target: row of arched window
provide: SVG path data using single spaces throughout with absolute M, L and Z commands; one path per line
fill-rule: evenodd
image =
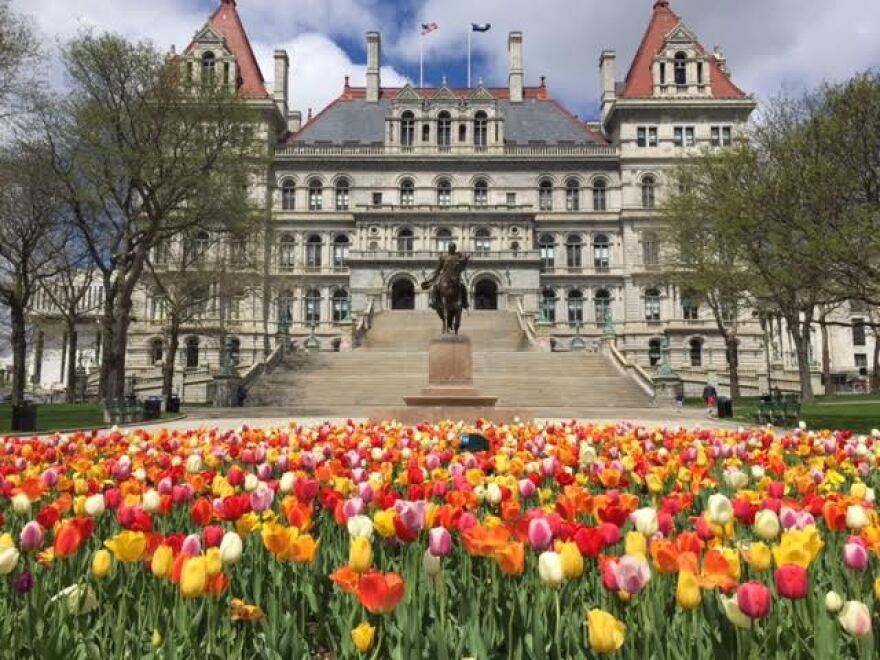
M 322 237 L 316 233 L 306 237 L 305 244 L 304 262 L 307 269 L 319 269 L 323 267 L 323 249 L 324 243 Z M 280 237 L 278 249 L 278 265 L 282 271 L 294 269 L 296 262 L 296 246 L 294 237 L 290 234 L 284 234 Z M 350 241 L 348 236 L 340 234 L 333 239 L 331 256 L 333 268 L 346 268 L 350 246 Z
M 688 358 L 691 367 L 701 367 L 703 364 L 703 351 L 705 340 L 701 337 L 693 337 L 688 343 Z M 648 354 L 649 364 L 653 367 L 659 365 L 662 359 L 662 340 L 658 338 L 653 338 L 649 340 L 648 349 Z
M 415 114 L 411 111 L 404 111 L 400 119 L 400 144 L 406 150 L 413 148 L 416 144 L 417 135 Z M 450 148 L 452 144 L 452 115 L 447 111 L 442 111 L 437 115 L 436 128 L 436 135 L 437 145 L 441 150 Z M 488 127 L 489 121 L 487 113 L 481 110 L 475 113 L 473 121 L 472 144 L 478 150 L 485 149 L 488 145 Z M 432 122 L 421 122 L 420 142 L 427 145 L 431 140 L 431 130 Z M 460 121 L 458 125 L 458 144 L 464 144 L 467 140 L 467 124 Z
M 566 295 L 567 321 L 570 324 L 584 323 L 584 307 L 585 297 L 583 292 L 578 289 L 573 289 Z M 543 322 L 552 323 L 557 323 L 556 313 L 557 299 L 556 291 L 550 288 L 546 288 L 541 291 L 540 305 L 540 317 Z M 599 289 L 594 295 L 593 300 L 595 320 L 598 323 L 604 323 L 609 317 L 612 299 L 609 291 L 605 289 Z
M 351 300 L 348 291 L 343 288 L 338 288 L 330 295 L 331 305 L 332 323 L 343 323 L 351 320 Z M 303 320 L 306 324 L 322 322 L 321 311 L 322 295 L 318 289 L 308 289 L 302 299 L 303 307 Z M 278 295 L 276 317 L 279 324 L 291 324 L 293 317 L 294 295 L 290 290 L 285 290 Z

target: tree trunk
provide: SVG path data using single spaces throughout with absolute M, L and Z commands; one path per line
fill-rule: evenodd
M 764 352 L 765 364 L 767 371 L 767 380 L 768 394 L 772 394 L 772 375 L 771 352 L 770 346 L 772 341 L 772 337 L 768 331 L 768 326 L 772 333 L 772 321 L 762 316 L 761 319 L 761 325 L 764 337 Z
M 729 379 L 730 397 L 735 403 L 739 402 L 741 396 L 739 383 L 738 364 L 738 342 L 736 336 L 725 336 L 725 350 L 729 373 Z
M 827 326 L 825 322 L 825 312 L 820 318 L 820 326 L 822 346 L 823 379 L 824 385 L 825 395 L 829 395 L 834 394 L 834 385 L 831 377 L 832 367 L 831 362 L 829 334 Z
M 167 406 L 173 393 L 173 387 L 174 371 L 179 343 L 179 331 L 180 327 L 179 320 L 176 314 L 171 314 L 166 345 L 166 350 L 163 363 L 162 372 L 163 377 L 162 394 L 165 399 Z
M 809 331 L 812 319 L 808 316 L 801 322 L 798 314 L 785 316 L 790 330 L 790 334 L 795 345 L 798 367 L 802 402 L 810 402 L 814 400 L 814 395 L 812 385 L 808 351 Z
M 27 349 L 25 312 L 20 306 L 13 304 L 10 308 L 10 317 L 12 329 L 13 371 L 11 398 L 11 405 L 16 406 L 23 402 L 26 383 L 26 365 Z
M 871 380 L 871 390 L 874 394 L 880 392 L 880 333 L 875 332 L 875 337 L 873 355 L 873 366 Z
M 105 395 L 105 400 L 108 406 L 125 398 L 125 375 L 127 339 L 132 303 L 129 295 L 124 300 L 120 300 L 116 306 L 113 321 L 112 340 L 108 342 L 109 346 L 107 357 L 110 367 L 107 374 L 107 387 Z
M 100 370 L 98 390 L 98 398 L 104 400 L 108 400 L 108 383 L 113 366 L 110 356 L 112 350 L 113 324 L 115 296 L 112 279 L 109 275 L 105 274 L 103 278 L 104 293 L 103 312 L 101 322 L 100 353 Z
M 67 382 L 65 396 L 66 403 L 74 403 L 76 395 L 76 372 L 77 346 L 78 340 L 75 321 L 68 319 L 67 326 L 67 337 L 68 341 L 66 349 L 67 353 L 66 378 Z

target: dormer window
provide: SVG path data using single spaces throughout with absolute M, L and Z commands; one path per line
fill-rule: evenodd
M 451 117 L 449 113 L 443 110 L 438 116 L 438 130 L 437 134 L 438 146 L 441 148 L 448 148 L 451 144 Z
M 202 56 L 202 83 L 213 83 L 216 79 L 216 58 L 213 52 L 207 51 Z
M 675 76 L 675 84 L 681 86 L 687 85 L 687 57 L 686 53 L 679 51 L 675 56 L 674 66 Z
M 480 111 L 475 114 L 474 129 L 474 146 L 478 149 L 484 149 L 487 145 L 487 136 L 488 116 L 484 111 Z
M 406 111 L 401 116 L 401 145 L 404 147 L 412 147 L 414 142 L 415 126 L 415 121 L 414 114 L 410 111 Z

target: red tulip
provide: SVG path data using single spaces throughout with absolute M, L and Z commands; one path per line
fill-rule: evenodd
M 206 527 L 211 520 L 213 513 L 211 504 L 207 499 L 201 498 L 193 503 L 190 512 L 195 523 L 201 527 Z
M 357 588 L 356 594 L 359 601 L 373 614 L 388 613 L 393 611 L 403 598 L 405 594 L 404 580 L 396 573 L 383 574 L 377 571 L 369 571 L 361 576 Z
M 203 533 L 204 543 L 206 547 L 219 547 L 225 533 L 224 527 L 216 526 L 209 526 L 204 529 Z
M 55 535 L 54 542 L 54 552 L 56 557 L 65 557 L 73 555 L 77 552 L 83 541 L 83 537 L 78 527 L 68 521 L 60 526 Z
M 753 619 L 761 619 L 766 617 L 769 613 L 771 605 L 771 597 L 769 589 L 759 582 L 754 581 L 750 581 L 740 585 L 736 591 L 737 604 L 740 610 L 747 616 Z
M 809 576 L 807 570 L 799 565 L 791 564 L 787 564 L 778 568 L 775 574 L 775 581 L 778 594 L 782 597 L 790 599 L 802 599 L 807 597 L 809 586 Z

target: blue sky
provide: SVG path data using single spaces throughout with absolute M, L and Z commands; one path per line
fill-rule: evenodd
M 524 31 L 526 84 L 537 84 L 540 75 L 546 75 L 550 92 L 581 116 L 594 116 L 598 95 L 598 56 L 605 47 L 618 50 L 618 80 L 623 78 L 651 14 L 652 0 L 384 0 L 238 0 L 238 7 L 268 80 L 272 78 L 271 55 L 273 48 L 288 48 L 292 58 L 292 106 L 305 112 L 310 106 L 316 112 L 339 94 L 345 75 L 351 75 L 353 84 L 362 84 L 365 55 L 363 38 L 366 30 L 379 29 L 383 37 L 383 84 L 394 85 L 418 80 L 418 24 L 435 20 L 441 28 L 426 39 L 426 83 L 437 85 L 445 73 L 453 86 L 466 84 L 466 27 L 471 21 L 493 23 L 492 31 L 474 37 L 474 81 L 482 77 L 488 85 L 507 85 L 507 32 L 515 28 Z M 880 67 L 880 0 L 672 0 L 672 7 L 709 48 L 720 44 L 726 52 L 736 84 L 764 99 L 784 88 L 796 90 L 828 80 L 839 80 L 870 67 Z M 220 0 L 11 0 L 19 10 L 31 16 L 50 46 L 86 27 L 115 31 L 131 38 L 149 38 L 162 48 L 183 48 Z

